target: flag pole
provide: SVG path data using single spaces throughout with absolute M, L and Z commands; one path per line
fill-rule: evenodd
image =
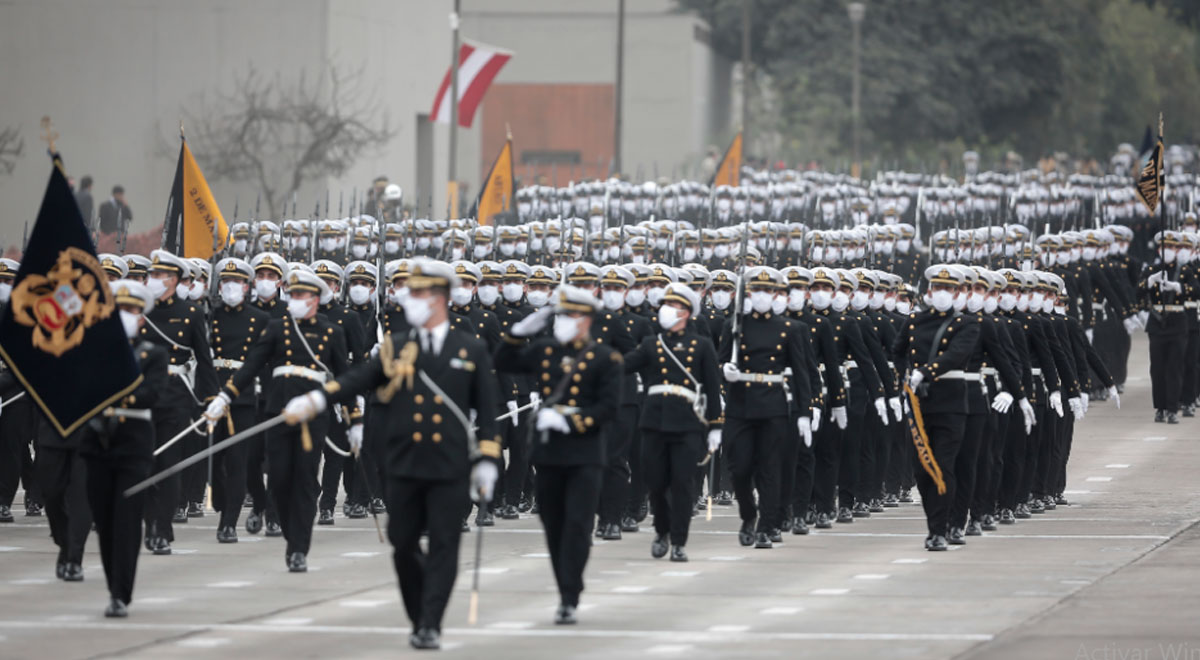
M 457 179 L 456 163 L 458 116 L 459 67 L 460 40 L 459 21 L 461 0 L 454 0 L 454 10 L 450 16 L 450 25 L 452 33 L 452 51 L 449 142 L 448 169 L 448 201 L 447 220 L 454 211 L 450 204 L 449 199 L 457 199 L 457 187 L 455 183 Z

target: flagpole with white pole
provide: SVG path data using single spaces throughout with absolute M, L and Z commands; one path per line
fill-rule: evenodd
M 456 154 L 457 149 L 459 70 L 460 63 L 459 59 L 460 47 L 459 16 L 461 0 L 454 0 L 454 10 L 450 17 L 450 25 L 452 32 L 452 50 L 449 147 L 448 170 L 448 194 L 457 197 Z M 457 204 L 456 199 L 448 206 L 448 216 L 452 213 L 457 215 Z

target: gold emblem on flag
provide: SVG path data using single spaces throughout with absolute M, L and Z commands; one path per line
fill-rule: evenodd
M 58 357 L 82 343 L 87 329 L 110 316 L 114 308 L 114 302 L 101 267 L 96 257 L 79 248 L 70 247 L 61 251 L 54 266 L 46 275 L 30 274 L 13 290 L 11 298 L 15 320 L 22 325 L 33 328 L 32 346 Z

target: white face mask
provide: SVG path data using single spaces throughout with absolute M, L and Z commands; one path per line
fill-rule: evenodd
M 967 295 L 960 295 L 955 295 L 954 304 L 954 310 L 962 312 L 966 307 L 967 299 Z
M 1017 299 L 1016 307 L 1019 311 L 1024 312 L 1028 311 L 1030 306 L 1030 296 L 1027 294 L 1020 294 Z
M 304 299 L 293 299 L 289 300 L 287 309 L 290 315 L 295 319 L 300 320 L 307 317 L 312 308 L 309 297 Z
M 818 310 L 825 310 L 831 306 L 833 296 L 832 292 L 823 290 L 810 290 L 810 297 L 813 307 Z
M 984 305 L 984 312 L 990 314 L 994 313 L 997 309 L 998 305 L 998 300 L 997 296 L 992 295 L 985 298 Z
M 389 294 L 389 298 L 394 304 L 402 306 L 407 299 L 409 291 L 407 287 L 393 288 Z
M 247 241 L 244 239 L 239 239 L 234 241 L 234 250 L 239 253 L 245 253 L 247 246 Z
M 452 303 L 457 306 L 462 307 L 467 305 L 471 302 L 473 294 L 472 290 L 467 287 L 453 287 L 450 292 Z
M 494 285 L 480 285 L 477 290 L 477 295 L 479 300 L 483 305 L 490 306 L 496 303 L 499 296 L 499 289 Z
M 189 296 L 190 300 L 199 300 L 207 296 L 208 290 L 207 284 L 202 281 L 195 281 L 192 286 Z
M 515 282 L 503 283 L 502 291 L 504 299 L 511 303 L 519 302 L 524 294 L 524 287 L 521 283 Z
M 146 280 L 146 285 L 149 291 L 156 301 L 166 293 L 167 288 L 163 280 L 158 278 L 150 277 Z
M 756 291 L 750 293 L 749 297 L 751 306 L 753 310 L 759 313 L 766 313 L 771 311 L 774 298 L 772 293 L 764 291 Z
M 516 251 L 516 244 L 512 243 L 499 243 L 499 250 L 501 254 L 506 257 L 511 257 Z
M 278 289 L 278 281 L 272 280 L 261 279 L 255 281 L 255 290 L 260 300 L 270 300 L 275 296 Z
M 1171 249 L 1169 248 L 1162 251 L 1164 263 L 1172 263 L 1176 260 L 1178 252 L 1176 249 Z
M 1003 311 L 1010 311 L 1016 308 L 1018 303 L 1018 297 L 1016 294 L 1008 293 L 1001 293 L 999 298 L 998 305 Z
M 566 344 L 575 338 L 578 333 L 578 319 L 564 315 L 556 315 L 553 327 L 553 334 L 556 340 L 561 344 Z
M 431 244 L 431 239 L 428 237 L 421 237 L 417 239 L 417 247 L 421 250 L 425 250 L 429 248 Z
M 791 311 L 799 311 L 803 309 L 807 297 L 805 291 L 800 289 L 793 289 L 789 291 L 787 301 L 787 309 Z
M 1070 253 L 1066 251 L 1059 251 L 1055 256 L 1056 263 L 1059 265 L 1067 265 L 1070 261 Z
M 625 292 L 618 290 L 606 290 L 602 292 L 602 302 L 607 309 L 614 311 L 621 309 L 625 301 Z
M 726 259 L 729 255 L 730 249 L 728 245 L 724 244 L 718 244 L 713 250 L 716 257 L 720 259 Z
M 984 307 L 985 303 L 985 295 L 975 292 L 971 292 L 967 297 L 965 304 L 967 310 L 973 313 L 981 311 Z
M 647 290 L 647 298 L 652 305 L 657 307 L 661 302 L 665 295 L 665 287 L 654 287 Z
M 1042 310 L 1046 313 L 1052 313 L 1055 309 L 1055 305 L 1053 300 L 1048 299 L 1043 301 Z
M 356 258 L 360 259 L 366 256 L 368 250 L 368 246 L 359 244 L 356 244 L 351 247 L 351 254 Z
M 1046 298 L 1042 292 L 1033 292 L 1029 304 L 1030 308 L 1036 311 L 1042 309 Z
M 1059 305 L 1054 305 L 1052 308 L 1055 313 L 1061 315 L 1065 315 L 1066 311 L 1066 307 Z
M 433 310 L 429 297 L 410 297 L 405 298 L 403 306 L 406 319 L 411 326 L 418 327 L 422 327 L 429 319 L 432 315 Z
M 714 290 L 710 296 L 713 306 L 717 309 L 722 311 L 728 308 L 732 301 L 732 292 L 725 290 Z
M 869 306 L 874 310 L 877 310 L 884 306 L 886 297 L 886 293 L 882 291 L 874 291 L 870 296 Z
M 886 311 L 891 312 L 896 310 L 897 304 L 895 297 L 885 297 L 882 304 L 883 307 Z
M 491 244 L 478 244 L 473 248 L 473 253 L 476 260 L 481 260 L 485 258 L 490 252 Z
M 183 282 L 176 285 L 175 296 L 182 300 L 186 300 L 189 299 L 191 291 L 191 285 Z
M 849 307 L 850 301 L 850 295 L 845 292 L 839 290 L 832 295 L 831 306 L 835 311 L 840 313 L 845 311 Z
M 7 303 L 10 299 L 13 286 L 11 283 L 5 282 L 0 284 L 0 304 Z
M 530 305 L 536 308 L 540 308 L 546 305 L 549 299 L 549 291 L 535 290 L 527 292 L 527 299 Z
M 371 299 L 372 291 L 368 286 L 362 285 L 352 285 L 349 289 L 349 296 L 352 303 L 356 305 L 364 305 Z
M 860 311 L 866 308 L 870 302 L 870 293 L 860 290 L 856 290 L 852 295 L 850 303 L 855 311 Z
M 678 323 L 681 317 L 679 310 L 672 306 L 664 305 L 658 311 L 658 321 L 660 326 L 665 330 L 670 330 Z
M 640 306 L 646 301 L 646 294 L 645 289 L 641 288 L 636 289 L 631 289 L 627 291 L 625 298 L 627 304 L 636 307 Z
M 124 310 L 120 310 L 120 317 L 124 331 L 128 339 L 132 339 L 138 335 L 140 330 L 140 323 L 141 315 L 139 314 L 128 312 Z
M 1090 261 L 1096 258 L 1097 250 L 1095 247 L 1085 247 L 1082 251 L 1083 259 Z
M 338 240 L 335 238 L 320 238 L 319 241 L 319 245 L 322 250 L 328 252 L 334 251 L 336 249 Z
M 450 261 L 457 261 L 462 260 L 465 254 L 465 248 L 459 247 L 453 247 L 451 250 L 451 256 Z
M 907 301 L 897 301 L 895 304 L 896 311 L 905 316 L 909 315 L 912 311 L 913 306 L 911 302 Z
M 938 290 L 929 293 L 928 298 L 930 305 L 939 312 L 944 312 L 948 311 L 954 306 L 955 298 L 955 292 L 944 290 Z
M 910 239 L 898 239 L 896 242 L 896 248 L 899 252 L 906 253 L 908 252 L 910 248 L 912 243 Z
M 696 249 L 691 247 L 685 247 L 682 251 L 682 257 L 685 262 L 691 262 L 695 260 L 697 255 Z
M 233 281 L 227 281 L 220 284 L 220 295 L 223 302 L 230 307 L 236 307 L 244 302 L 245 296 L 245 287 L 241 282 Z
M 392 254 L 397 253 L 400 248 L 400 241 L 396 240 L 390 240 L 386 241 L 384 245 L 385 253 Z
M 772 312 L 775 314 L 781 314 L 787 310 L 787 298 L 779 296 L 775 296 L 772 301 Z

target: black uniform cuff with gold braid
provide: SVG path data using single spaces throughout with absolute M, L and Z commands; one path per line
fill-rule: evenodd
M 502 333 L 501 336 L 502 340 L 509 344 L 516 345 L 522 345 L 527 342 L 527 338 L 514 337 L 507 333 Z
M 499 460 L 501 456 L 501 444 L 498 439 L 494 440 L 481 440 L 479 443 L 479 454 L 484 457 Z

